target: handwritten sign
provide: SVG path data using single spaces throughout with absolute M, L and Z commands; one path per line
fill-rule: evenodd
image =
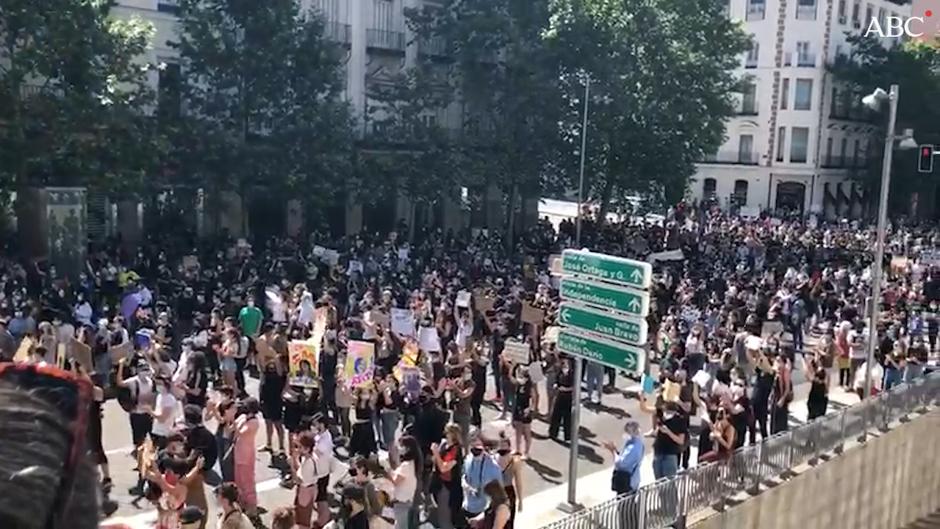
M 469 308 L 471 300 L 471 293 L 467 291 L 461 291 L 457 293 L 456 302 L 457 307 Z
M 521 318 L 522 317 L 522 322 L 537 325 L 542 324 L 544 317 L 544 310 L 536 307 L 530 303 L 526 302 L 523 306 Z
M 440 338 L 438 334 L 437 328 L 432 326 L 433 327 L 420 327 L 418 336 L 419 348 L 422 350 L 430 352 L 437 352 L 441 351 L 441 347 Z
M 69 344 L 68 351 L 68 356 L 74 361 L 82 366 L 89 373 L 93 371 L 93 364 L 91 348 L 77 339 L 72 337 Z
M 529 363 L 530 348 L 529 348 L 528 344 L 515 340 L 507 340 L 504 347 L 503 354 L 505 357 L 514 363 L 524 365 Z
M 374 344 L 370 342 L 358 341 L 348 341 L 345 369 L 345 379 L 348 386 L 352 388 L 372 386 L 374 376 Z
M 24 362 L 28 361 L 33 348 L 36 343 L 29 337 L 24 337 L 19 347 L 15 353 L 14 358 L 14 362 Z
M 317 374 L 318 372 L 318 354 L 319 347 L 310 341 L 294 340 L 288 343 L 289 363 L 289 368 L 288 383 L 293 386 L 308 387 L 312 388 L 318 386 Z
M 402 336 L 415 336 L 415 323 L 413 311 L 406 309 L 393 308 L 391 311 L 391 331 Z
M 130 357 L 133 351 L 132 345 L 129 341 L 119 345 L 110 347 L 108 351 L 113 364 L 117 364 L 121 359 L 125 359 Z

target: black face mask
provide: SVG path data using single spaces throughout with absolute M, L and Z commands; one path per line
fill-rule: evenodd
M 471 448 L 471 453 L 475 456 L 479 456 L 483 453 L 483 449 L 481 448 Z

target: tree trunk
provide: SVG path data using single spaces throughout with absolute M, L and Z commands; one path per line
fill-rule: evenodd
M 613 194 L 614 186 L 612 179 L 608 176 L 602 191 L 601 200 L 596 221 L 599 227 L 600 226 L 606 223 L 606 216 L 608 212 L 612 195 Z
M 516 224 L 516 216 L 515 205 L 519 198 L 519 187 L 517 183 L 513 183 L 509 197 L 507 208 L 507 220 L 506 225 L 505 242 L 507 250 L 511 252 L 513 248 L 514 236 L 514 232 Z

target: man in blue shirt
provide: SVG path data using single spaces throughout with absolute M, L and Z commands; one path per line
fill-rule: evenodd
M 484 486 L 492 481 L 500 481 L 502 477 L 501 469 L 491 455 L 485 452 L 482 439 L 478 435 L 471 441 L 470 451 L 465 460 L 463 467 L 463 477 L 462 482 L 464 494 L 463 509 L 465 514 L 468 519 L 478 516 L 486 509 L 489 500 L 483 491 Z
M 645 452 L 645 447 L 639 432 L 639 424 L 635 421 L 628 421 L 624 427 L 624 442 L 619 452 L 613 443 L 608 441 L 603 444 L 614 455 L 614 465 L 612 483 L 612 490 L 618 495 L 635 492 L 640 487 L 640 468 Z

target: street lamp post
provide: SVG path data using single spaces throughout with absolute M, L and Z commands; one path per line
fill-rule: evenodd
M 869 398 L 872 390 L 872 367 L 874 360 L 874 354 L 878 344 L 878 320 L 880 311 L 886 226 L 892 160 L 895 140 L 901 140 L 899 147 L 905 150 L 916 145 L 912 137 L 912 132 L 909 128 L 900 136 L 895 133 L 899 89 L 898 85 L 891 85 L 889 93 L 879 88 L 862 100 L 865 105 L 876 110 L 886 98 L 889 102 L 889 116 L 885 139 L 875 247 L 875 254 L 872 266 L 872 285 L 869 309 L 869 337 L 866 360 L 865 388 L 863 398 Z M 864 415 L 865 427 L 862 440 L 867 436 L 869 417 Z
M 583 360 L 579 358 L 572 358 L 573 368 L 573 380 L 572 403 L 570 429 L 570 448 L 569 453 L 567 502 L 558 507 L 567 512 L 574 512 L 581 509 L 576 500 L 577 462 L 578 457 L 582 374 Z M 589 116 L 590 77 L 585 75 L 584 101 L 580 155 L 579 182 L 578 188 L 575 247 L 580 249 L 581 241 L 583 200 L 587 131 Z

